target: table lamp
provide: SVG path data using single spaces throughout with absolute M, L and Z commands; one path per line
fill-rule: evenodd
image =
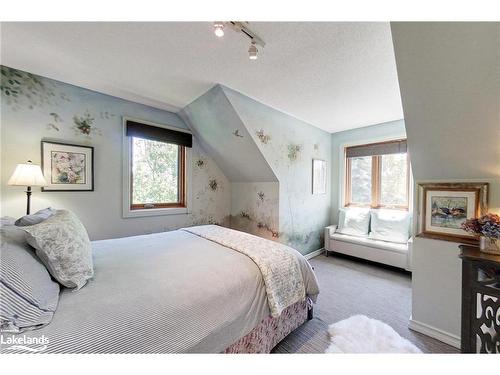
M 31 160 L 28 160 L 28 162 L 24 164 L 18 164 L 16 167 L 14 172 L 8 181 L 8 185 L 15 186 L 27 186 L 26 195 L 27 193 L 27 215 L 31 214 L 30 213 L 30 201 L 32 192 L 31 189 L 32 186 L 46 186 L 47 184 L 42 172 L 40 166 L 33 164 Z

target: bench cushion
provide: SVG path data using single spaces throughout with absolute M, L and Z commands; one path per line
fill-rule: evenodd
M 347 242 L 380 249 L 390 251 L 401 253 L 408 253 L 408 247 L 407 243 L 404 244 L 384 241 L 361 237 L 343 234 L 336 232 L 330 235 L 330 240 L 336 240 L 344 242 Z

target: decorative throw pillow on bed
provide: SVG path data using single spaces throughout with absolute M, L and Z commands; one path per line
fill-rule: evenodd
M 409 238 L 410 228 L 410 215 L 407 211 L 389 210 L 377 209 L 379 210 L 372 210 L 371 215 L 371 231 L 368 238 L 385 241 L 406 244 Z
M 343 234 L 367 237 L 370 223 L 370 210 L 367 208 L 350 207 L 348 208 L 341 208 L 339 211 L 339 223 L 337 231 Z
M 54 215 L 37 225 L 22 227 L 23 230 L 27 232 L 27 242 L 36 249 L 36 253 L 45 265 L 54 278 L 66 287 L 79 289 L 85 285 L 88 279 L 93 276 L 93 267 L 91 245 L 86 229 L 77 217 L 72 212 L 64 210 L 58 210 Z
M 38 224 L 49 218 L 49 217 L 54 215 L 57 211 L 49 207 L 47 208 L 39 211 L 34 214 L 28 215 L 26 215 L 18 219 L 15 223 L 15 225 L 20 226 L 25 226 Z
M 42 327 L 50 322 L 57 307 L 59 296 L 59 285 L 52 280 L 47 270 L 26 241 L 26 233 L 21 229 L 15 226 L 13 224 L 4 226 L 0 230 L 1 242 L 0 259 L 0 332 L 19 332 Z M 2 218 L 2 223 L 6 222 Z

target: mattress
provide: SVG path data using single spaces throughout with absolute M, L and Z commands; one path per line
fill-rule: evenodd
M 23 333 L 27 339 L 44 337 L 46 347 L 42 353 L 219 353 L 249 332 L 270 314 L 263 279 L 257 266 L 250 258 L 238 252 L 185 231 L 173 231 L 162 233 L 93 242 L 94 268 L 94 278 L 83 288 L 76 292 L 66 289 L 61 293 L 58 308 L 51 323 L 44 328 Z M 316 280 L 306 260 L 299 255 L 299 261 L 306 285 L 306 293 L 314 298 L 318 291 Z M 2 344 L 2 353 L 10 352 L 6 344 Z M 3 334 L 3 338 L 6 342 L 9 335 Z

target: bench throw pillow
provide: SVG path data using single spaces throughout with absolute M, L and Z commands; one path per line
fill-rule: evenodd
M 42 327 L 51 321 L 58 304 L 60 287 L 58 283 L 52 280 L 46 268 L 35 254 L 35 250 L 26 242 L 26 233 L 15 225 L 2 226 L 0 230 L 1 242 L 0 259 L 0 332 L 21 332 Z
M 39 224 L 23 227 L 21 228 L 27 232 L 27 242 L 36 249 L 36 253 L 45 265 L 54 278 L 66 287 L 79 289 L 85 285 L 88 279 L 93 276 L 93 267 L 91 246 L 87 231 L 76 215 L 69 211 L 65 210 L 58 210 L 56 214 Z
M 343 234 L 349 235 L 360 236 L 364 237 L 368 236 L 370 221 L 370 211 L 368 208 L 350 207 L 348 208 L 341 208 L 339 211 L 339 225 L 337 231 Z
M 410 228 L 410 215 L 407 211 L 389 210 L 377 209 L 379 210 L 372 210 L 371 215 L 371 231 L 368 238 L 378 240 L 406 244 L 409 238 Z
M 42 222 L 47 219 L 51 216 L 55 214 L 57 211 L 49 207 L 47 208 L 39 211 L 34 214 L 28 215 L 26 215 L 18 219 L 15 223 L 15 225 L 19 226 L 23 226 L 34 225 Z

